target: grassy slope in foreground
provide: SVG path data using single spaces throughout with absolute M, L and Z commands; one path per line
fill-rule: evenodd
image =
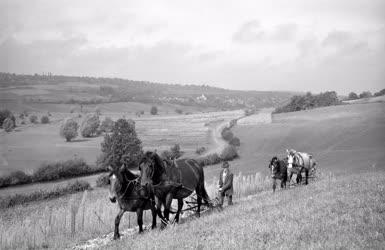
M 379 171 L 370 173 L 336 177 L 330 176 L 318 182 L 313 184 L 275 193 L 263 192 L 248 200 L 239 201 L 232 207 L 228 207 L 224 211 L 205 216 L 162 231 L 155 231 L 114 243 L 108 248 L 113 249 L 188 249 L 263 249 L 267 248 L 278 249 L 329 249 L 334 248 L 361 249 L 379 249 L 384 247 L 385 239 L 385 172 Z

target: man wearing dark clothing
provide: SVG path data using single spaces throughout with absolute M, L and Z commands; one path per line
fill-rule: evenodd
M 229 165 L 227 161 L 225 161 L 222 166 L 223 169 L 220 174 L 219 179 L 219 187 L 220 201 L 220 205 L 222 206 L 224 201 L 224 197 L 227 196 L 228 200 L 228 205 L 232 205 L 233 185 L 233 173 L 231 173 L 229 169 Z

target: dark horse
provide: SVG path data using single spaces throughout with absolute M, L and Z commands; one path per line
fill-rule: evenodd
M 269 168 L 271 169 L 271 176 L 273 180 L 273 192 L 275 192 L 277 179 L 280 179 L 281 181 L 281 188 L 286 188 L 286 184 L 288 177 L 287 172 L 287 168 L 286 164 L 283 160 L 279 160 L 278 157 L 274 156 L 271 160 L 268 167 Z
M 185 198 L 195 191 L 197 196 L 197 216 L 200 216 L 200 207 L 202 203 L 202 199 L 209 206 L 209 198 L 204 185 L 204 173 L 203 169 L 195 160 L 189 159 L 180 159 L 168 162 L 161 159 L 158 154 L 151 152 L 146 152 L 142 158 L 139 165 L 139 169 L 141 173 L 141 183 L 143 187 L 146 187 L 154 193 L 156 200 L 157 214 L 162 220 L 163 224 L 167 224 L 169 222 L 169 218 L 171 203 L 173 199 L 178 199 L 178 208 L 174 221 L 179 222 L 179 216 L 183 206 L 183 198 Z M 161 205 L 164 205 L 164 214 L 161 213 Z
M 139 175 L 136 175 L 124 167 L 117 169 L 112 169 L 110 166 L 109 170 L 110 170 L 109 178 L 110 186 L 109 192 L 110 190 L 109 198 L 112 203 L 115 203 L 117 199 L 120 210 L 118 214 L 115 219 L 114 239 L 118 239 L 120 236 L 119 231 L 119 227 L 120 221 L 123 215 L 126 211 L 133 212 L 137 212 L 137 222 L 139 226 L 139 233 L 143 232 L 143 211 L 151 209 L 152 215 L 152 228 L 154 229 L 156 226 L 156 212 L 154 199 L 149 196 L 148 192 L 140 186 Z

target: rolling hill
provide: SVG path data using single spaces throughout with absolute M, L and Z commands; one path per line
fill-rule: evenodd
M 322 171 L 331 171 L 335 173 L 360 172 L 372 169 L 385 169 L 385 103 L 371 103 L 367 104 L 341 105 L 296 112 L 277 114 L 272 115 L 272 124 L 262 124 L 249 126 L 245 125 L 238 125 L 233 130 L 234 134 L 241 139 L 240 158 L 232 163 L 233 168 L 235 172 L 251 173 L 258 172 L 267 173 L 267 163 L 274 155 L 285 157 L 285 150 L 292 148 L 299 151 L 312 153 Z
M 4 106 L 8 107 L 24 105 L 26 107 L 31 104 L 73 104 L 92 105 L 97 104 L 110 103 L 131 102 L 153 104 L 170 104 L 186 106 L 210 107 L 218 109 L 226 109 L 255 108 L 277 106 L 287 101 L 294 93 L 290 92 L 254 91 L 244 91 L 230 90 L 213 87 L 206 85 L 198 85 L 162 84 L 143 81 L 137 81 L 114 78 L 105 78 L 47 75 L 19 75 L 7 73 L 0 73 L 0 93 L 1 101 L 0 106 Z M 47 105 L 45 105 L 41 108 L 47 108 Z

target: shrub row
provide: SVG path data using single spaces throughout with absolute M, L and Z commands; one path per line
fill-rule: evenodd
M 24 204 L 29 202 L 49 199 L 56 198 L 66 194 L 70 194 L 90 189 L 90 184 L 85 181 L 77 180 L 73 182 L 69 182 L 66 186 L 62 187 L 58 187 L 52 190 L 47 191 L 45 190 L 41 190 L 27 194 L 18 194 L 2 197 L 0 197 L 0 208 L 8 208 L 17 205 Z
M 96 167 L 92 167 L 87 164 L 83 159 L 70 159 L 70 160 L 58 162 L 50 163 L 45 163 L 40 166 L 31 176 L 27 174 L 22 171 L 16 171 L 9 174 L 10 175 L 0 177 L 0 188 L 10 186 L 16 185 L 27 184 L 37 182 L 42 182 L 75 177 L 87 175 L 105 171 L 105 169 L 100 166 Z
M 196 159 L 198 163 L 202 166 L 205 166 L 217 164 L 224 161 L 230 161 L 238 157 L 238 154 L 235 146 L 231 145 L 227 145 L 219 155 L 216 153 L 210 154 Z

